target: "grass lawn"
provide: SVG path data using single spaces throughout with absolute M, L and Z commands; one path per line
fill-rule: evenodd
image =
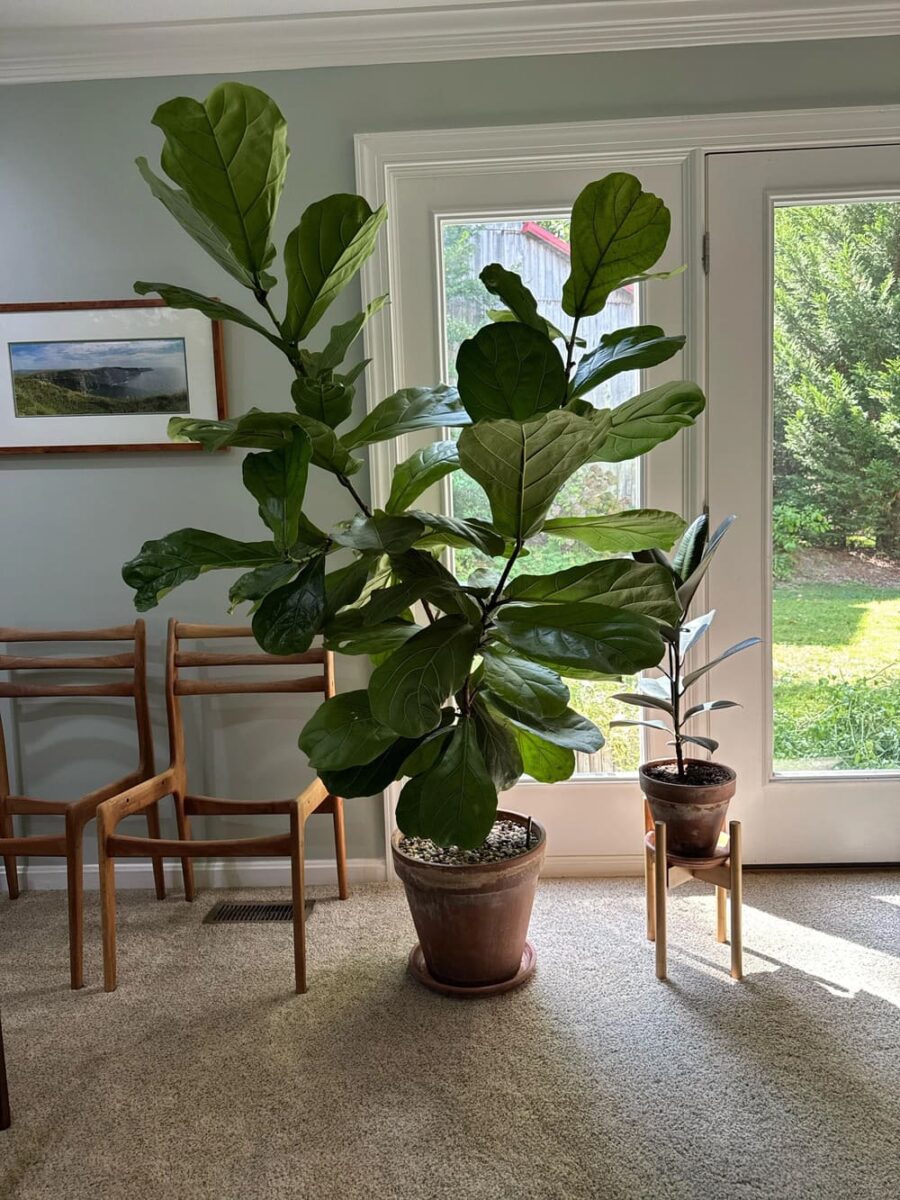
M 900 588 L 873 587 L 851 582 L 779 585 L 773 596 L 773 645 L 776 767 L 781 770 L 900 768 Z

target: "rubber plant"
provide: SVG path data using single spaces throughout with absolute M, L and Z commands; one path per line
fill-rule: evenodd
M 706 713 L 739 706 L 735 701 L 719 699 L 688 703 L 687 693 L 716 666 L 732 656 L 760 643 L 760 637 L 751 636 L 731 646 L 709 662 L 688 668 L 688 655 L 709 630 L 717 613 L 713 610 L 689 620 L 689 612 L 696 593 L 722 540 L 736 518 L 732 515 L 724 519 L 710 538 L 708 513 L 702 513 L 686 530 L 671 560 L 659 549 L 638 552 L 635 556 L 639 561 L 660 564 L 671 572 L 680 608 L 678 619 L 660 629 L 667 650 L 658 676 L 645 676 L 639 681 L 636 692 L 615 694 L 614 698 L 631 706 L 663 712 L 669 720 L 658 718 L 643 720 L 615 719 L 611 726 L 641 726 L 670 733 L 675 752 L 677 776 L 680 781 L 687 781 L 685 747 L 696 745 L 713 754 L 719 749 L 719 742 L 707 736 L 685 730 L 690 722 Z
M 372 795 L 405 777 L 396 815 L 402 831 L 466 849 L 480 845 L 494 824 L 499 793 L 526 773 L 541 781 L 560 781 L 573 773 L 575 751 L 594 752 L 604 743 L 599 729 L 570 707 L 564 676 L 605 680 L 657 665 L 665 652 L 660 627 L 680 612 L 670 569 L 627 557 L 637 550 L 672 546 L 685 525 L 677 513 L 648 509 L 593 516 L 547 516 L 560 488 L 586 462 L 616 463 L 645 453 L 693 422 L 705 403 L 693 382 L 666 383 L 611 409 L 595 409 L 588 398 L 593 388 L 618 373 L 657 365 L 677 353 L 685 340 L 652 325 L 620 329 L 579 354 L 581 322 L 602 310 L 612 290 L 645 279 L 664 251 L 671 226 L 667 208 L 631 175 L 616 172 L 588 185 L 573 204 L 570 273 L 561 298 L 572 327 L 564 334 L 543 318 L 519 276 L 495 263 L 481 272 L 486 288 L 505 306 L 458 351 L 458 388 L 443 385 L 402 388 L 353 422 L 354 388 L 366 364 L 344 365 L 352 343 L 386 296 L 309 344 L 332 304 L 371 253 L 387 214 L 356 195 L 334 194 L 309 206 L 283 244 L 281 302 L 276 301 L 272 231 L 288 161 L 285 121 L 271 97 L 246 85 L 224 82 L 203 101 L 180 97 L 160 106 L 153 119 L 165 136 L 161 162 L 169 184 L 138 159 L 143 178 L 180 225 L 253 298 L 258 315 L 168 282 L 139 282 L 135 291 L 251 329 L 288 360 L 294 374 L 289 411 L 249 410 L 225 422 L 173 418 L 169 435 L 213 450 L 244 447 L 243 483 L 257 504 L 265 535 L 253 543 L 189 527 L 146 543 L 122 571 L 140 610 L 152 608 L 169 590 L 212 569 L 242 569 L 229 591 L 230 605 L 251 604 L 253 633 L 263 650 L 279 655 L 303 652 L 320 634 L 336 652 L 373 658 L 369 688 L 339 694 L 321 707 L 300 734 L 300 745 L 330 790 L 345 797 Z M 385 508 L 372 510 L 354 482 L 366 447 L 424 429 L 439 437 L 399 464 Z M 416 503 L 431 484 L 455 470 L 467 473 L 488 495 L 491 520 L 426 511 Z M 540 533 L 581 542 L 596 552 L 597 560 L 549 575 L 513 574 L 531 539 Z M 303 511 L 309 471 L 328 471 L 345 488 L 357 514 L 326 531 Z M 448 547 L 474 546 L 494 561 L 495 570 L 459 580 L 441 559 Z M 439 434 L 459 428 L 457 441 Z

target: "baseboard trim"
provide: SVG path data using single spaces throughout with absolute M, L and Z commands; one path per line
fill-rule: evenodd
M 290 887 L 290 862 L 274 859 L 235 860 L 197 859 L 194 864 L 197 886 L 204 888 Z M 66 866 L 58 863 L 24 865 L 20 862 L 20 873 L 24 888 L 31 890 L 62 890 L 66 888 Z M 150 862 L 125 861 L 116 863 L 116 882 L 119 889 L 149 889 L 154 886 Z M 383 859 L 348 859 L 348 877 L 351 885 L 385 881 L 385 869 Z M 337 885 L 336 862 L 332 859 L 311 859 L 305 863 L 306 882 L 311 885 Z M 176 889 L 181 886 L 180 864 L 176 861 L 165 861 L 166 884 Z M 96 891 L 100 885 L 97 864 L 84 864 L 85 890 Z
M 638 876 L 643 874 L 644 860 L 642 855 L 594 855 L 590 856 L 549 856 L 545 859 L 541 873 L 544 878 L 588 878 Z

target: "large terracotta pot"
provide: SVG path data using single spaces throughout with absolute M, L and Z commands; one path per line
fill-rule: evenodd
M 476 995 L 506 990 L 525 981 L 534 970 L 534 950 L 526 940 L 536 886 L 546 847 L 546 832 L 538 822 L 532 822 L 533 847 L 521 855 L 496 862 L 457 866 L 421 861 L 400 851 L 401 832 L 395 831 L 392 840 L 393 863 L 405 889 L 419 941 L 410 956 L 410 973 L 435 990 L 459 995 Z M 527 825 L 528 817 L 500 809 L 496 818 Z
M 666 844 L 668 853 L 684 858 L 707 858 L 715 856 L 718 840 L 724 826 L 729 803 L 736 790 L 736 772 L 720 763 L 708 764 L 705 760 L 685 759 L 685 763 L 697 763 L 704 766 L 715 765 L 728 773 L 728 779 L 720 783 L 700 786 L 655 778 L 647 774 L 647 768 L 672 765 L 677 761 L 673 758 L 656 760 L 643 765 L 639 771 L 640 786 L 648 802 L 654 820 L 666 823 Z

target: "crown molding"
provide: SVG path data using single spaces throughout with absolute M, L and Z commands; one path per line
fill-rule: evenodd
M 900 0 L 860 3 L 837 0 L 529 0 L 457 3 L 450 1 L 438 8 L 362 10 L 265 18 L 40 28 L 0 29 L 0 82 L 6 84 L 191 74 L 230 73 L 331 66 L 434 61 L 744 43 L 900 35 Z

